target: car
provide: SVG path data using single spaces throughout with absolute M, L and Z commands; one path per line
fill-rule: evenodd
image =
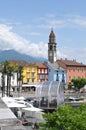
M 33 101 L 34 103 L 33 98 L 27 98 L 23 101 L 25 101 L 33 105 Z

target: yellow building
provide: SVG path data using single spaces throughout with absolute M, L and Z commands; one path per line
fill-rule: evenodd
M 23 67 L 22 74 L 23 78 L 22 83 L 25 84 L 35 82 L 35 84 L 38 80 L 38 76 L 37 65 L 34 63 L 29 63 L 23 60 L 12 60 L 10 61 L 9 62 L 10 66 L 12 66 L 16 69 L 18 68 L 16 67 L 22 66 Z
M 38 80 L 37 67 L 34 63 L 28 63 L 26 67 L 25 65 L 23 68 L 23 74 L 22 72 L 23 78 L 23 83 L 25 84 L 26 83 L 30 83 L 35 82 L 35 84 Z

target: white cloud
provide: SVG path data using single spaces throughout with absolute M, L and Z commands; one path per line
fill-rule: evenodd
M 82 62 L 86 64 L 86 59 L 85 61 L 86 57 L 86 48 L 83 47 L 83 46 L 79 48 L 78 46 L 77 48 L 68 46 L 66 47 L 62 47 L 58 48 L 57 53 L 58 58 L 57 56 L 58 60 L 60 58 L 66 59 L 65 58 L 73 60 L 74 59 L 75 59 L 80 62 Z
M 75 28 L 76 27 L 80 29 L 81 28 L 82 28 L 86 27 L 86 17 L 84 17 L 77 15 L 66 15 L 62 16 L 61 14 L 61 17 L 59 17 L 55 15 L 52 14 L 51 16 L 49 15 L 48 17 L 48 15 L 44 17 L 39 17 L 38 19 L 34 20 L 36 22 L 40 24 L 37 24 L 37 27 L 44 28 L 52 28 L 50 27 L 57 28 L 68 28 L 66 27 L 70 28 L 72 27 Z
M 21 37 L 17 34 L 13 32 L 12 28 L 13 30 L 13 28 L 14 27 L 3 24 L 0 24 L 0 49 L 4 50 L 7 49 L 13 49 L 20 52 L 21 53 L 27 54 L 32 56 L 39 57 L 44 57 L 48 58 L 46 57 L 47 55 L 47 44 L 41 43 L 43 42 L 37 43 L 32 43 Z
M 37 32 L 32 32 L 28 34 L 34 36 L 39 36 L 41 34 Z

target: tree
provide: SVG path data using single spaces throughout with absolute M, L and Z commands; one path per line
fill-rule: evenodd
M 75 78 L 77 79 L 72 79 L 72 83 L 74 87 L 75 85 L 75 89 L 79 89 L 83 87 L 84 87 L 84 86 L 86 83 L 86 78 Z
M 7 92 L 7 96 L 10 96 L 10 92 L 11 82 L 11 78 L 12 74 L 14 71 L 14 67 L 9 65 L 9 62 L 7 61 L 4 62 L 0 65 L 2 66 L 0 71 L 2 72 L 2 98 L 4 93 L 5 93 L 5 90 Z M 5 77 L 7 76 L 7 88 L 5 88 L 5 80 L 6 78 Z
M 6 62 L 1 63 L 1 70 L 0 70 L 2 73 L 2 97 L 3 97 L 5 93 L 5 88 L 6 90 L 5 85 L 5 78 L 7 71 L 8 61 L 4 61 Z
M 39 125 L 41 130 L 86 130 L 86 104 L 84 104 L 79 107 L 77 109 L 67 105 L 63 105 L 59 106 L 57 110 L 52 113 L 48 113 L 43 115 L 43 116 L 45 120 L 45 121 L 44 123 L 40 123 Z
M 13 66 L 9 66 L 8 64 L 7 69 L 7 96 L 10 96 L 10 92 L 11 84 L 11 76 L 13 76 L 14 68 Z
M 23 69 L 23 66 L 18 66 L 16 70 L 17 74 L 17 79 L 19 87 L 18 88 L 19 90 L 17 91 L 20 91 L 20 89 L 22 82 L 23 77 L 22 73 Z

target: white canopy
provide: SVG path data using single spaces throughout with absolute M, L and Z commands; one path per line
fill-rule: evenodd
M 3 97 L 2 99 L 6 105 L 10 108 L 18 107 L 18 108 L 22 107 L 23 108 L 27 106 L 25 104 L 21 104 L 17 102 L 16 103 L 16 99 L 15 101 L 12 97 Z
M 31 111 L 40 112 L 44 110 L 34 107 L 26 107 L 28 108 L 23 108 L 23 110 L 27 111 Z
M 17 103 L 15 102 L 11 103 L 7 103 L 7 106 L 10 108 L 22 108 L 26 107 L 26 105 Z

